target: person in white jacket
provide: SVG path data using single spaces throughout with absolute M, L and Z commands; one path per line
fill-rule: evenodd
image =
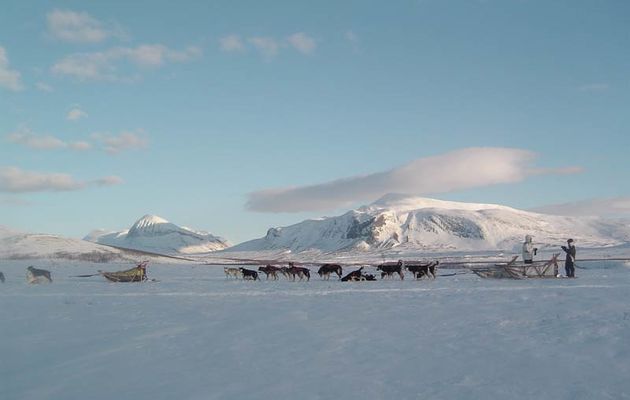
M 522 254 L 523 260 L 525 264 L 532 264 L 534 255 L 536 255 L 538 249 L 534 247 L 532 240 L 532 236 L 530 235 L 526 235 L 525 240 L 523 244 L 522 250 Z

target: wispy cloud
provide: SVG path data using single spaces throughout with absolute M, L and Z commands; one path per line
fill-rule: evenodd
M 118 51 L 122 57 L 126 57 L 133 61 L 137 65 L 145 67 L 158 67 L 168 62 L 179 63 L 187 62 L 197 58 L 202 54 L 201 48 L 194 46 L 189 46 L 182 50 L 174 50 L 160 44 L 154 44 L 150 45 L 141 45 L 135 48 L 119 48 Z
M 359 38 L 355 32 L 351 30 L 347 30 L 344 34 L 344 37 L 347 42 L 351 45 L 354 52 L 358 52 L 359 48 Z
M 78 141 L 74 142 L 70 142 L 67 146 L 73 150 L 80 151 L 84 151 L 92 149 L 93 145 L 88 142 L 84 141 Z
M 260 52 L 260 54 L 266 59 L 270 59 L 274 57 L 279 53 L 280 45 L 277 40 L 271 37 L 252 37 L 247 40 Z
M 68 113 L 67 112 L 66 119 L 70 121 L 74 121 L 79 120 L 79 119 L 88 117 L 88 114 L 84 111 L 77 107 L 74 107 L 76 108 L 72 108 Z
M 245 45 L 239 35 L 229 35 L 223 37 L 219 39 L 220 48 L 224 51 L 229 52 L 241 52 L 245 50 Z
M 27 127 L 22 126 L 17 130 L 7 135 L 6 138 L 9 142 L 37 150 L 45 150 L 68 149 L 76 151 L 86 151 L 94 148 L 93 144 L 86 140 L 72 141 L 65 141 L 57 137 L 50 135 L 39 135 L 33 132 Z M 89 137 L 98 143 L 97 147 L 101 150 L 110 154 L 116 154 L 124 150 L 145 148 L 148 144 L 148 138 L 142 129 L 132 131 L 123 131 L 118 135 L 114 135 L 107 133 L 94 133 Z
M 91 182 L 94 184 L 100 186 L 107 186 L 118 185 L 124 183 L 124 181 L 121 177 L 115 176 L 105 176 L 107 177 L 100 178 L 93 181 Z
M 33 149 L 44 150 L 58 149 L 66 147 L 66 143 L 59 138 L 49 135 L 36 135 L 27 128 L 21 128 L 17 131 L 7 135 L 7 140 L 12 143 L 19 144 Z
M 123 132 L 118 135 L 114 135 L 99 133 L 92 134 L 92 138 L 100 143 L 104 151 L 105 151 L 111 154 L 116 154 L 124 150 L 133 149 L 139 149 L 147 147 L 148 143 L 148 139 L 142 130 L 135 131 L 127 131 Z
M 616 217 L 630 217 L 630 197 L 615 197 L 611 198 L 598 198 L 558 204 L 548 205 L 532 209 L 532 211 L 546 214 L 574 216 L 593 216 Z
M 344 34 L 344 38 L 349 42 L 353 43 L 357 43 L 358 41 L 358 37 L 355 33 L 355 32 L 351 30 L 347 30 Z
M 20 72 L 10 69 L 8 57 L 6 51 L 4 47 L 0 46 L 0 86 L 13 91 L 19 91 L 23 89 Z
M 53 92 L 54 90 L 52 86 L 46 83 L 42 82 L 37 82 L 35 85 L 36 88 L 41 91 L 46 92 Z
M 87 150 L 92 147 L 89 143 L 80 141 L 78 142 L 68 142 L 51 135 L 38 135 L 34 133 L 26 127 L 20 127 L 18 130 L 7 135 L 7 140 L 12 143 L 19 144 L 32 149 L 41 150 L 51 150 L 67 148 L 78 151 Z
M 281 51 L 291 48 L 304 55 L 310 55 L 317 49 L 317 41 L 306 33 L 302 32 L 298 32 L 283 38 L 279 38 L 268 36 L 253 36 L 242 39 L 240 35 L 233 34 L 222 37 L 219 40 L 220 49 L 226 52 L 243 52 L 247 50 L 249 46 L 253 47 L 265 60 L 269 61 L 279 55 Z
M 0 192 L 16 193 L 54 191 L 72 191 L 84 189 L 91 186 L 102 186 L 113 185 L 122 183 L 122 179 L 114 176 L 110 176 L 89 181 L 83 181 L 77 180 L 68 174 L 61 173 L 28 171 L 12 166 L 0 167 Z
M 288 43 L 294 48 L 301 53 L 307 55 L 312 54 L 316 47 L 316 41 L 311 37 L 302 32 L 300 32 L 289 36 L 287 39 Z
M 116 47 L 100 52 L 78 53 L 67 56 L 53 65 L 51 71 L 55 74 L 69 76 L 81 81 L 96 80 L 107 80 L 114 81 L 123 79 L 118 70 L 123 62 L 129 62 L 137 67 L 148 68 L 156 68 L 168 63 L 182 63 L 196 59 L 202 54 L 202 50 L 195 46 L 190 46 L 182 50 L 174 50 L 160 44 L 152 44 L 133 47 Z
M 417 159 L 405 165 L 387 171 L 365 175 L 354 176 L 314 185 L 260 190 L 249 194 L 246 208 L 253 211 L 266 212 L 285 212 L 324 211 L 353 205 L 361 201 L 372 201 L 387 193 L 434 194 L 485 186 L 519 182 L 533 175 L 577 173 L 580 169 L 576 168 L 544 169 L 533 166 L 537 154 L 526 150 L 509 148 L 467 148 L 440 155 Z
M 67 42 L 82 43 L 96 43 L 101 42 L 110 37 L 124 38 L 126 36 L 122 29 L 114 24 L 106 24 L 98 20 L 84 12 L 77 12 L 69 10 L 53 10 L 47 14 L 47 26 L 49 35 L 58 40 Z
M 590 83 L 592 84 L 587 84 L 583 85 L 578 88 L 579 91 L 590 92 L 598 92 L 605 91 L 609 89 L 609 84 L 603 83 Z

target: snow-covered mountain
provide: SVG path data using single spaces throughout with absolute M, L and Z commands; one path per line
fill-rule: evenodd
M 253 251 L 286 250 L 295 253 L 311 251 L 329 252 L 350 251 L 379 251 L 390 249 L 431 252 L 504 250 L 518 250 L 526 234 L 532 235 L 538 247 L 552 246 L 556 248 L 570 237 L 576 240 L 579 246 L 595 248 L 622 245 L 630 242 L 630 224 L 626 221 L 607 220 L 595 217 L 575 217 L 553 216 L 524 211 L 500 205 L 451 202 L 411 196 L 390 194 L 371 204 L 348 212 L 340 216 L 309 220 L 290 226 L 269 229 L 265 237 L 246 242 L 230 248 L 228 251 Z
M 77 239 L 63 237 L 58 235 L 35 233 L 27 233 L 13 230 L 0 226 L 0 259 L 69 259 L 98 262 L 108 262 L 116 260 L 136 260 L 138 255 L 121 250 Z
M 160 217 L 152 215 L 145 215 L 133 224 L 130 229 L 119 232 L 96 230 L 89 233 L 84 239 L 92 242 L 129 249 L 133 249 L 161 254 L 173 255 L 205 253 L 228 248 L 229 244 L 225 239 L 213 235 L 207 232 L 199 231 L 176 225 Z

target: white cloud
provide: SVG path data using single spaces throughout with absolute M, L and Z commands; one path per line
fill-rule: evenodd
M 116 37 L 121 38 L 125 36 L 121 29 L 112 25 L 107 25 L 96 19 L 84 12 L 78 12 L 67 10 L 55 10 L 47 14 L 47 21 L 48 33 L 53 37 L 62 41 L 78 43 L 96 43 L 101 42 L 110 37 Z
M 120 57 L 115 55 L 111 50 L 106 52 L 86 53 L 74 54 L 66 57 L 54 64 L 51 69 L 54 74 L 70 76 L 82 81 L 91 80 L 117 80 L 116 71 L 113 62 Z
M 74 121 L 78 120 L 82 118 L 86 118 L 88 115 L 87 113 L 80 109 L 75 107 L 69 111 L 66 117 L 67 120 Z
M 151 67 L 160 66 L 167 62 L 175 62 L 180 63 L 190 61 L 200 56 L 202 52 L 200 48 L 195 46 L 190 46 L 183 50 L 179 51 L 170 49 L 163 45 L 155 44 L 153 45 L 141 45 L 135 48 L 128 48 L 123 50 L 123 56 L 126 56 L 138 65 Z
M 4 47 L 0 46 L 0 86 L 13 91 L 19 91 L 23 89 L 23 86 L 21 82 L 21 75 L 19 71 L 13 70 L 9 68 L 9 61 Z
M 118 71 L 121 63 L 127 61 L 139 67 L 159 67 L 168 62 L 179 63 L 187 62 L 199 57 L 202 52 L 200 48 L 195 46 L 190 46 L 182 50 L 174 50 L 160 44 L 152 44 L 134 47 L 115 47 L 101 52 L 79 53 L 67 56 L 56 63 L 51 68 L 52 72 L 58 75 L 67 75 L 82 81 L 91 80 L 121 80 Z
M 53 87 L 46 83 L 42 82 L 37 82 L 36 85 L 35 85 L 38 90 L 45 92 L 53 92 Z
M 7 135 L 7 139 L 9 142 L 22 145 L 32 149 L 41 150 L 50 150 L 66 148 L 79 151 L 87 150 L 92 147 L 89 143 L 83 142 L 76 142 L 68 143 L 52 135 L 38 135 L 34 133 L 29 129 L 25 127 L 18 128 L 18 130 Z
M 278 42 L 274 38 L 268 37 L 252 37 L 247 40 L 267 59 L 270 59 L 276 56 L 279 52 L 280 46 Z
M 220 48 L 224 51 L 229 52 L 241 52 L 245 50 L 245 46 L 243 42 L 240 37 L 241 36 L 235 35 L 229 35 L 219 39 Z
M 317 46 L 316 40 L 303 32 L 298 32 L 284 38 L 279 39 L 268 36 L 257 36 L 249 37 L 245 40 L 241 39 L 241 35 L 233 34 L 219 38 L 219 44 L 222 51 L 229 52 L 243 52 L 247 50 L 248 46 L 252 46 L 268 61 L 277 56 L 281 50 L 291 47 L 300 53 L 305 55 L 309 55 L 313 53 Z
M 93 183 L 99 186 L 109 186 L 116 185 L 124 183 L 123 179 L 117 176 L 108 176 L 93 181 Z
M 358 52 L 359 48 L 359 38 L 356 34 L 356 33 L 351 30 L 349 30 L 344 33 L 344 37 L 347 42 L 350 43 L 354 52 Z
M 532 211 L 548 214 L 556 215 L 579 216 L 593 216 L 616 217 L 630 217 L 630 197 L 615 197 L 613 198 L 599 198 L 559 204 L 548 205 L 532 209 Z
M 31 149 L 42 150 L 68 149 L 76 151 L 85 151 L 90 150 L 94 147 L 92 143 L 83 140 L 77 141 L 65 141 L 54 136 L 50 135 L 38 135 L 34 133 L 29 129 L 25 127 L 20 127 L 17 131 L 10 133 L 6 137 L 9 142 L 22 145 Z M 110 154 L 115 154 L 124 150 L 145 148 L 148 144 L 148 140 L 145 134 L 142 130 L 124 131 L 117 135 L 98 133 L 93 133 L 90 138 L 99 143 L 99 149 Z
M 316 41 L 304 33 L 300 32 L 292 35 L 287 38 L 287 40 L 291 46 L 301 53 L 306 55 L 311 54 L 315 50 L 316 46 Z
M 362 201 L 372 201 L 388 193 L 403 193 L 424 195 L 441 193 L 499 184 L 513 183 L 521 181 L 532 175 L 574 173 L 580 170 L 576 168 L 546 169 L 532 167 L 536 154 L 526 150 L 510 148 L 467 148 L 440 155 L 417 159 L 403 166 L 382 172 L 345 178 L 315 185 L 281 188 L 271 188 L 250 193 L 246 207 L 250 210 L 264 212 L 292 212 L 332 210 L 337 208 L 350 206 Z
M 349 30 L 344 33 L 344 35 L 345 39 L 350 42 L 352 43 L 356 43 L 358 42 L 358 38 L 356 34 L 351 30 Z
M 102 146 L 103 150 L 111 154 L 116 154 L 123 150 L 145 148 L 148 144 L 148 140 L 142 131 L 141 130 L 134 132 L 125 131 L 116 136 L 107 134 L 96 133 L 92 134 L 92 138 L 100 142 Z
M 579 87 L 578 90 L 588 92 L 598 92 L 605 91 L 609 89 L 609 85 L 605 83 L 594 83 L 590 84 L 586 84 Z
M 50 135 L 36 135 L 27 128 L 20 128 L 18 131 L 10 133 L 7 137 L 8 141 L 13 143 L 20 144 L 33 149 L 44 150 L 58 149 L 66 147 L 66 143 L 60 139 Z
M 0 192 L 18 193 L 29 192 L 56 191 L 71 191 L 83 189 L 93 185 L 100 186 L 122 183 L 122 179 L 112 176 L 90 181 L 81 181 L 77 180 L 68 174 L 43 172 L 26 171 L 16 167 L 10 166 L 8 167 L 0 167 Z
M 68 143 L 68 147 L 72 149 L 73 150 L 80 151 L 84 151 L 89 150 L 92 148 L 92 144 L 88 142 L 84 141 L 75 141 L 77 142 L 72 142 Z

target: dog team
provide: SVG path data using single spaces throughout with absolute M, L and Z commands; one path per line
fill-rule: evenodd
M 310 268 L 298 267 L 293 263 L 289 262 L 287 267 L 280 267 L 269 265 L 259 267 L 258 271 L 241 267 L 224 267 L 224 271 L 226 278 L 242 279 L 247 280 L 259 280 L 259 272 L 264 273 L 267 280 L 277 280 L 281 274 L 288 280 L 295 281 L 299 278 L 300 281 L 304 279 L 310 281 Z M 406 263 L 403 259 L 395 263 L 382 263 L 375 268 L 381 273 L 381 279 L 391 279 L 397 275 L 403 281 L 405 269 L 412 273 L 414 279 L 418 280 L 425 277 L 435 279 L 439 261 L 424 263 Z M 367 274 L 363 272 L 363 267 L 353 271 L 344 276 L 342 266 L 337 264 L 324 264 L 316 271 L 320 277 L 325 280 L 329 280 L 331 275 L 335 273 L 341 281 L 367 281 L 376 280 L 375 276 L 371 274 Z

